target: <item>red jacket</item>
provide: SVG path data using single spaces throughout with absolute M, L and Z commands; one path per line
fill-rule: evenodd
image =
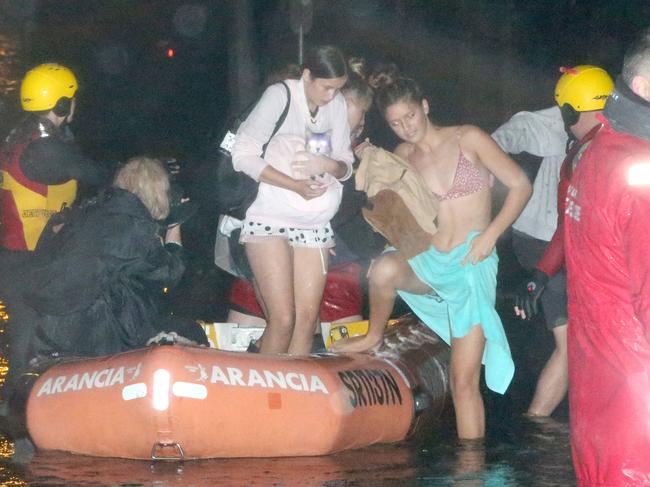
M 575 469 L 580 484 L 609 486 L 650 485 L 650 142 L 613 130 L 607 122 L 583 154 L 568 191 L 565 224 L 565 239 L 570 324 L 568 328 L 571 428 L 571 437 Z
M 31 143 L 45 137 L 54 137 L 55 134 L 44 136 L 38 126 L 33 126 L 31 130 L 23 130 L 16 135 L 12 134 L 11 139 L 0 151 L 0 247 L 16 250 L 34 250 L 41 234 L 51 216 L 74 202 L 77 192 L 77 180 L 71 179 L 60 184 L 45 184 L 29 178 L 23 169 L 22 162 L 25 150 Z
M 594 127 L 577 143 L 573 145 L 567 154 L 562 164 L 560 171 L 560 179 L 558 184 L 557 199 L 557 212 L 558 216 L 557 227 L 552 238 L 536 266 L 540 270 L 549 276 L 554 276 L 564 265 L 564 222 L 565 204 L 567 196 L 567 192 L 573 171 L 586 147 L 603 125 L 599 124 Z

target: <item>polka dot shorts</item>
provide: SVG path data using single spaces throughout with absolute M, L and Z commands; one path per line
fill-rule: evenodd
M 240 243 L 255 242 L 259 242 L 271 237 L 278 237 L 287 239 L 290 246 L 295 247 L 330 248 L 335 246 L 332 229 L 329 223 L 322 227 L 314 229 L 303 229 L 270 225 L 258 220 L 245 219 L 242 228 L 240 236 Z

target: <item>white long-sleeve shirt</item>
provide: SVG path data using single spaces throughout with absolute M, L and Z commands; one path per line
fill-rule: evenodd
M 560 175 L 560 168 L 565 157 L 568 136 L 565 130 L 559 107 L 554 107 L 532 112 L 523 111 L 515 114 L 491 135 L 505 152 L 512 154 L 526 152 L 543 158 L 533 185 L 533 194 L 519 217 L 513 224 L 513 228 L 530 236 L 541 240 L 550 241 L 557 227 L 557 191 Z
M 326 105 L 320 107 L 315 117 L 310 116 L 309 110 L 302 80 L 285 80 L 291 94 L 290 106 L 285 120 L 274 137 L 289 136 L 305 137 L 307 128 L 314 133 L 321 133 L 331 131 L 331 158 L 348 164 L 348 170 L 343 180 L 349 178 L 352 172 L 353 155 L 350 144 L 350 131 L 347 120 L 347 107 L 344 97 L 339 93 Z M 316 228 L 327 224 L 332 215 L 336 213 L 341 199 L 340 183 L 334 179 L 323 196 L 308 201 L 287 189 L 261 183 L 257 197 L 247 211 L 247 217 L 261 219 L 275 225 L 302 228 Z M 263 146 L 269 139 L 286 103 L 286 90 L 280 83 L 267 88 L 257 105 L 238 129 L 232 151 L 233 167 L 259 181 L 260 174 L 269 163 L 260 156 Z M 278 169 L 283 166 L 278 160 L 271 165 Z M 324 201 L 328 201 L 328 209 L 322 208 Z M 288 166 L 293 161 L 285 161 Z M 288 205 L 286 201 L 291 201 L 293 205 Z M 322 211 L 314 211 L 317 206 Z
M 283 134 L 305 136 L 307 127 L 316 134 L 332 130 L 331 140 L 332 146 L 331 158 L 347 164 L 350 169 L 345 179 L 349 178 L 354 159 L 350 144 L 350 131 L 347 120 L 347 109 L 344 97 L 339 93 L 327 105 L 319 107 L 317 115 L 312 119 L 310 115 L 302 79 L 300 80 L 285 80 L 291 94 L 291 103 L 285 120 L 277 132 L 278 136 Z M 238 129 L 232 151 L 233 166 L 236 170 L 244 172 L 256 180 L 268 163 L 261 158 L 262 147 L 269 139 L 286 103 L 286 90 L 281 84 L 275 84 L 268 87 L 251 113 Z

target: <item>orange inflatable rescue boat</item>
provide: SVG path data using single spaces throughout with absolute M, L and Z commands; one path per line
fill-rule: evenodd
M 101 358 L 72 361 L 52 366 L 34 382 L 27 405 L 27 426 L 34 444 L 41 449 L 52 449 L 97 456 L 142 459 L 183 459 L 225 457 L 263 457 L 320 455 L 377 443 L 398 441 L 435 424 L 449 403 L 448 366 L 450 348 L 414 318 L 405 318 L 389 329 L 379 350 L 373 354 L 334 355 L 324 354 L 301 358 L 232 352 L 178 345 L 161 345 Z

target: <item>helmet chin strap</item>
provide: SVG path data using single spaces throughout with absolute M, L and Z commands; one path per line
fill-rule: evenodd
M 576 111 L 570 104 L 566 103 L 561 107 L 560 107 L 562 119 L 564 123 L 564 127 L 568 137 L 566 149 L 567 153 L 572 144 L 578 139 L 571 130 L 571 127 L 575 125 L 579 121 L 580 117 L 580 112 Z
M 45 117 L 46 118 L 55 125 L 55 126 L 60 127 L 65 123 L 68 116 L 68 115 L 62 117 L 58 115 L 56 115 L 53 111 L 49 111 Z

